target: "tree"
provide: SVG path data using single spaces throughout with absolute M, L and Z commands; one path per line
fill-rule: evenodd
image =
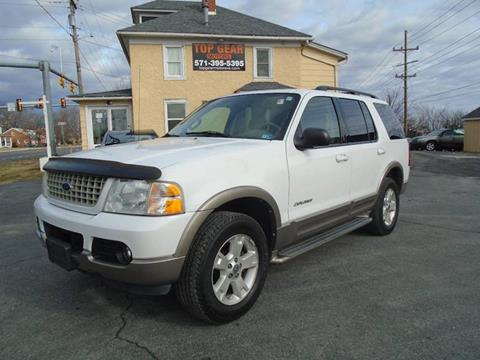
M 411 127 L 418 133 L 423 134 L 435 130 L 447 128 L 454 129 L 463 127 L 463 119 L 464 113 L 457 110 L 452 110 L 445 108 L 438 108 L 426 105 L 417 105 L 414 109 L 414 113 L 411 117 Z
M 403 114 L 403 97 L 401 94 L 401 90 L 398 86 L 397 88 L 390 88 L 385 91 L 384 96 L 383 96 L 385 100 L 390 106 L 396 115 L 400 118 Z

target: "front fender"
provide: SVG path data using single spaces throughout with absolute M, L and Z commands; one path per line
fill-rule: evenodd
M 281 226 L 281 217 L 279 208 L 273 196 L 263 189 L 251 186 L 241 186 L 222 191 L 213 196 L 203 203 L 188 223 L 183 233 L 175 253 L 176 256 L 186 256 L 196 234 L 200 227 L 211 213 L 223 205 L 231 201 L 243 198 L 257 198 L 262 200 L 269 204 L 273 211 L 276 219 L 277 226 Z

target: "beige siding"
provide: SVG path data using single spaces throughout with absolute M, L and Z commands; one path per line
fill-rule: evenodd
M 254 79 L 253 62 L 254 45 L 246 44 L 245 52 L 246 70 L 234 72 L 193 71 L 192 60 L 192 45 L 187 44 L 184 48 L 185 58 L 185 80 L 164 80 L 163 45 L 159 43 L 132 43 L 129 48 L 130 56 L 132 90 L 133 96 L 132 107 L 133 125 L 134 129 L 153 129 L 160 135 L 165 134 L 165 113 L 164 104 L 165 100 L 187 100 L 187 112 L 191 112 L 206 100 L 229 94 L 246 84 L 255 81 L 262 81 Z M 297 88 L 313 88 L 320 85 L 335 85 L 338 59 L 319 50 L 307 47 L 303 47 L 299 46 L 285 45 L 273 46 L 273 77 L 266 81 L 274 81 Z M 88 148 L 87 119 L 87 106 L 105 106 L 107 102 L 91 101 L 82 101 L 80 108 L 82 143 L 84 149 Z M 120 105 L 114 100 L 111 105 Z
M 464 123 L 465 136 L 464 149 L 465 152 L 480 153 L 480 119 L 473 120 L 466 120 Z
M 165 133 L 165 117 L 164 100 L 187 100 L 188 113 L 201 105 L 203 101 L 232 93 L 247 83 L 255 81 L 253 71 L 253 52 L 254 46 L 246 46 L 246 70 L 237 72 L 193 71 L 192 66 L 192 45 L 185 45 L 185 80 L 164 80 L 163 69 L 163 47 L 159 44 L 131 44 L 130 51 L 133 99 L 133 109 L 134 125 L 136 129 L 154 129 L 160 134 Z M 315 49 L 308 54 L 318 57 L 311 60 L 302 55 L 302 49 L 299 47 L 273 47 L 273 79 L 268 81 L 276 81 L 294 87 L 304 87 L 311 88 L 320 84 L 335 85 L 335 68 L 336 60 L 333 56 L 322 54 Z
M 336 86 L 337 82 L 336 76 L 337 68 L 337 64 L 333 58 L 311 48 L 305 48 L 302 50 L 301 63 L 301 72 L 300 77 L 301 79 L 300 86 L 304 88 L 313 89 L 321 85 Z

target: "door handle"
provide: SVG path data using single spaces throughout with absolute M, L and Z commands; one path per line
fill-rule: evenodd
M 377 154 L 380 155 L 385 155 L 386 153 L 386 151 L 382 148 L 378 148 L 377 150 Z
M 349 157 L 345 154 L 338 154 L 337 153 L 336 158 L 337 163 L 345 162 L 349 160 Z

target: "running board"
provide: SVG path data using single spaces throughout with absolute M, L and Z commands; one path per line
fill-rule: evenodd
M 368 224 L 373 220 L 369 217 L 360 217 L 334 228 L 326 232 L 307 239 L 300 243 L 295 244 L 280 251 L 272 257 L 271 262 L 277 264 L 282 263 L 302 254 L 325 244 L 364 226 Z

